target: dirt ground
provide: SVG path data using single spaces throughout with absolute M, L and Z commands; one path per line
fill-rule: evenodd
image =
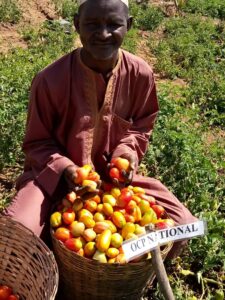
M 18 24 L 14 25 L 6 24 L 0 24 L 0 53 L 5 53 L 9 50 L 16 47 L 26 48 L 26 42 L 21 38 L 20 31 L 25 28 L 30 26 L 35 27 L 39 26 L 47 19 L 53 19 L 57 17 L 57 14 L 54 6 L 51 1 L 41 0 L 17 0 L 20 8 L 22 11 L 22 16 L 21 20 Z

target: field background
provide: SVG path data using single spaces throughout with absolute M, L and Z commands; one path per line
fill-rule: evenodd
M 161 1 L 154 0 L 149 3 L 145 1 L 138 5 L 135 1 L 131 1 L 131 13 L 134 17 L 134 26 L 127 36 L 123 48 L 142 57 L 153 67 L 157 83 L 161 111 L 146 155 L 140 166 L 140 172 L 159 179 L 198 217 L 206 219 L 208 224 L 208 234 L 204 237 L 192 240 L 182 256 L 166 264 L 168 274 L 176 299 L 196 300 L 205 299 L 224 300 L 225 282 L 225 126 L 225 0 L 193 0 Z M 80 44 L 79 39 L 72 26 L 72 17 L 77 8 L 76 2 L 68 0 L 0 0 L 0 210 L 9 204 L 14 192 L 15 178 L 22 172 L 23 156 L 20 149 L 26 119 L 29 89 L 33 76 L 41 69 Z M 146 293 L 146 299 L 162 299 L 156 283 Z M 64 24 L 66 19 L 70 24 Z

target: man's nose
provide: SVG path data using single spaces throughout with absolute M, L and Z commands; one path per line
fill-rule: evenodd
M 98 37 L 101 39 L 106 39 L 111 36 L 111 33 L 109 29 L 106 25 L 104 25 L 100 27 L 97 33 Z

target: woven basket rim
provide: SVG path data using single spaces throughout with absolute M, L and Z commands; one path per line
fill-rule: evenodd
M 79 258 L 83 259 L 84 263 L 87 262 L 89 263 L 92 262 L 97 265 L 99 266 L 104 265 L 104 266 L 107 265 L 113 268 L 122 267 L 126 266 L 127 264 L 136 266 L 141 265 L 145 262 L 148 261 L 148 263 L 151 259 L 151 257 L 137 262 L 132 262 L 132 261 L 125 264 L 121 264 L 117 263 L 112 264 L 102 263 L 96 260 L 90 258 L 84 257 L 86 256 L 81 256 L 75 252 L 70 250 L 65 246 L 63 242 L 55 238 L 54 234 L 54 230 L 55 229 L 51 228 L 50 229 L 51 238 L 62 247 L 64 251 L 77 258 Z M 168 242 L 170 243 L 166 244 L 164 249 L 162 250 L 161 251 L 162 256 L 166 257 L 173 245 L 173 242 Z M 148 253 L 151 251 L 147 252 Z
M 59 272 L 57 263 L 53 251 L 51 251 L 41 238 L 40 238 L 28 228 L 18 221 L 9 216 L 0 215 L 0 238 L 1 252 L 0 250 L 1 260 L 3 264 L 1 273 L 3 276 L 0 280 L 0 282 L 11 283 L 15 281 L 18 288 L 17 292 L 22 294 L 23 286 L 28 279 L 29 284 L 38 278 L 36 276 L 40 267 L 41 269 L 40 276 L 44 274 L 52 274 L 51 277 L 46 277 L 43 282 L 46 282 L 46 287 L 49 287 L 48 292 L 50 298 L 47 300 L 54 300 L 57 293 L 59 281 Z M 26 270 L 26 268 L 34 270 L 28 272 L 26 277 L 21 274 L 26 274 L 21 270 Z M 10 272 L 12 272 L 13 278 L 9 277 Z M 20 272 L 17 266 L 21 266 Z M 36 265 L 35 270 L 31 268 Z M 10 270 L 8 268 L 8 264 L 9 262 Z M 7 260 L 9 256 L 11 260 Z M 27 244 L 29 240 L 30 244 Z M 44 276 L 39 278 L 45 278 Z M 36 287 L 38 287 L 39 282 Z

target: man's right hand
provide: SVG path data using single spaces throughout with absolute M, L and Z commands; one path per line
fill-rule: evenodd
M 69 165 L 69 166 L 65 168 L 63 174 L 66 181 L 69 189 L 73 190 L 75 186 L 75 180 L 77 175 L 76 171 L 78 168 L 77 166 L 73 165 Z
M 77 175 L 77 171 L 78 167 L 74 165 L 69 165 L 69 166 L 65 168 L 63 174 L 68 186 L 69 191 L 73 191 L 77 194 L 75 195 L 82 197 L 83 201 L 84 200 L 94 197 L 99 191 L 99 189 L 95 189 L 97 190 L 93 192 L 90 192 L 88 191 L 89 187 L 87 186 L 80 186 L 75 183 L 75 182 Z M 100 181 L 98 184 L 98 188 L 101 183 Z

